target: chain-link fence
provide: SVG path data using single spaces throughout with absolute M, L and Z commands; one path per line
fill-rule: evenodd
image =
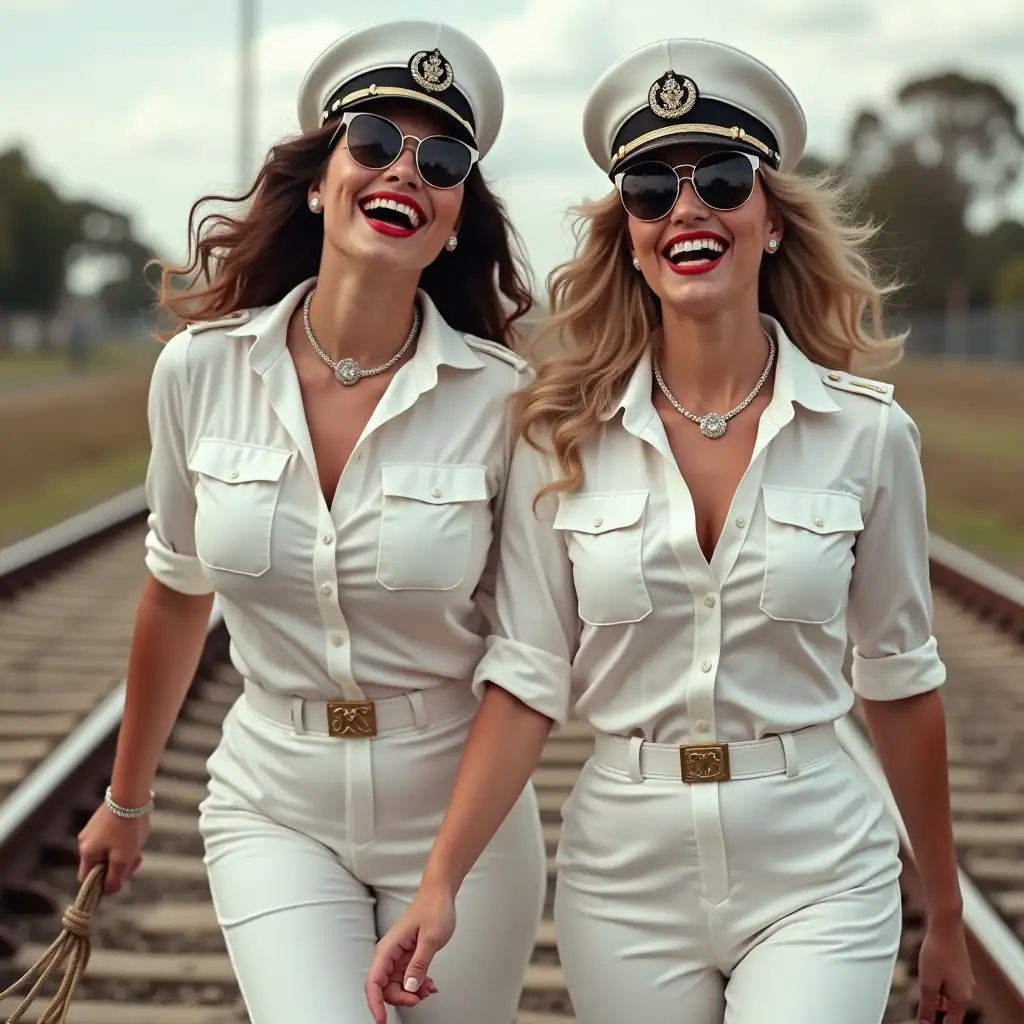
M 922 314 L 897 322 L 900 328 L 907 326 L 911 329 L 905 350 L 908 357 L 1014 363 L 1024 364 L 1024 309 L 1005 310 L 983 309 L 957 314 Z
M 1024 309 L 1012 310 L 974 310 L 961 314 L 924 314 L 893 320 L 892 327 L 911 328 L 906 348 L 907 357 L 1015 363 L 1024 364 Z M 96 344 L 146 342 L 152 339 L 153 323 L 141 316 L 112 318 L 95 309 L 81 308 L 54 316 L 43 316 L 32 314 L 0 314 L 0 356 L 54 352 L 72 352 L 79 347 L 90 347 Z

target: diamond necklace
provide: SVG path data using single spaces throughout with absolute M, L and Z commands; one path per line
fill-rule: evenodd
M 701 433 L 711 439 L 718 439 L 726 433 L 727 421 L 742 411 L 756 397 L 770 374 L 776 351 L 774 339 L 762 328 L 764 334 L 769 343 L 769 355 L 763 372 L 753 389 L 741 403 L 727 413 L 708 413 L 703 416 L 698 417 L 682 407 L 665 384 L 656 360 L 654 366 L 654 376 L 659 387 L 667 399 L 678 412 L 689 420 L 699 424 Z
M 303 322 L 308 339 L 319 356 L 334 372 L 336 379 L 341 383 L 348 386 L 356 384 L 364 377 L 380 374 L 390 368 L 401 359 L 418 335 L 421 321 L 418 305 L 414 304 L 414 313 L 412 326 L 404 343 L 392 358 L 379 366 L 368 369 L 362 369 L 353 358 L 346 358 L 336 362 L 321 349 L 312 332 L 309 320 L 309 307 L 316 291 L 314 287 L 307 295 L 303 305 Z

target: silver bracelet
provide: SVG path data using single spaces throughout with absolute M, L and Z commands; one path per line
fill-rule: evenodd
M 123 819 L 132 820 L 145 816 L 153 810 L 155 801 L 155 795 L 151 790 L 149 799 L 146 804 L 140 807 L 132 808 L 123 807 L 112 800 L 111 789 L 108 785 L 105 793 L 104 802 L 108 809 L 116 816 Z

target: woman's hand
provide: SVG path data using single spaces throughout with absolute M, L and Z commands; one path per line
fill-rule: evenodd
M 138 868 L 142 861 L 141 849 L 149 831 L 149 814 L 133 819 L 124 819 L 112 813 L 105 804 L 101 804 L 78 835 L 79 862 L 78 881 L 80 885 L 95 865 L 106 862 L 107 866 L 104 888 L 104 892 L 109 895 L 117 893 Z
M 958 920 L 948 924 L 929 924 L 922 945 L 919 958 L 920 999 L 918 1017 L 919 1024 L 935 1024 L 937 1012 L 945 1011 L 944 1024 L 961 1024 L 973 997 L 974 981 L 962 921 Z
M 439 888 L 421 888 L 413 902 L 398 921 L 379 942 L 366 979 L 365 994 L 375 1024 L 387 1024 L 386 1003 L 400 1007 L 413 1007 L 438 990 L 427 973 L 433 957 L 452 937 L 456 923 L 455 902 L 451 894 Z

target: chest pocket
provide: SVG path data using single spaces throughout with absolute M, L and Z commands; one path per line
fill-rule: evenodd
M 841 611 L 848 592 L 854 558 L 851 547 L 863 525 L 859 500 L 856 496 L 837 492 L 809 491 L 763 486 L 762 495 L 766 516 L 766 543 L 765 575 L 760 608 L 773 619 L 813 624 L 829 623 Z
M 598 626 L 639 622 L 651 612 L 652 606 L 644 577 L 642 561 L 643 519 L 649 491 L 597 494 L 561 494 L 553 528 L 564 532 L 573 569 L 580 618 L 588 624 Z
M 463 583 L 472 549 L 474 531 L 485 527 L 483 517 L 489 498 L 485 466 L 477 465 L 391 464 L 382 466 L 382 512 L 378 561 L 376 579 L 388 590 L 451 590 Z
M 290 456 L 290 451 L 261 447 L 224 440 L 204 438 L 199 443 L 187 467 L 197 475 L 197 510 L 195 528 L 196 551 L 201 562 L 212 569 L 254 577 L 263 575 L 270 567 L 270 549 L 272 526 L 282 484 L 282 474 Z

